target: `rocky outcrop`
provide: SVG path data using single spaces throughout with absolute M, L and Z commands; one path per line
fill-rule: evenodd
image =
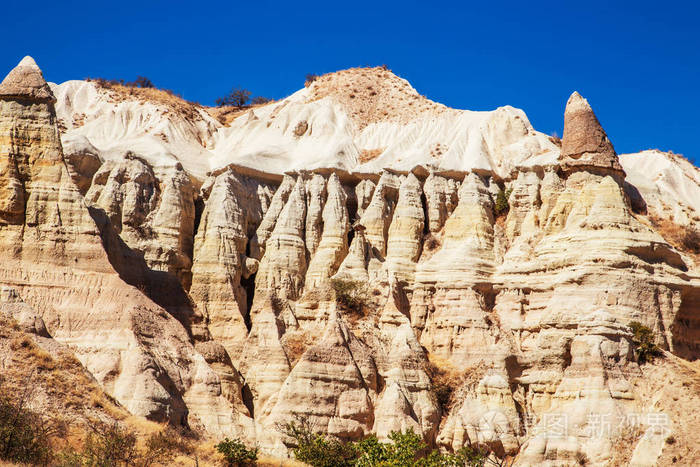
M 23 208 L 9 223 L 0 226 L 3 265 L 0 269 L 0 283 L 15 290 L 18 299 L 30 306 L 42 319 L 49 334 L 59 342 L 68 346 L 102 387 L 131 413 L 157 420 L 202 427 L 213 432 L 245 435 L 250 425 L 247 413 L 235 409 L 231 402 L 221 395 L 221 381 L 191 344 L 188 334 L 180 323 L 138 290 L 122 280 L 110 261 L 119 245 L 106 245 L 108 237 L 103 228 L 115 228 L 101 219 L 97 224 L 67 170 L 63 155 L 51 96 L 39 70 L 33 62 L 25 59 L 1 87 L 9 90 L 0 97 L 0 153 L 3 161 L 10 161 L 21 175 Z M 22 82 L 30 87 L 15 87 L 17 73 L 32 76 Z M 210 407 L 225 407 L 221 417 L 212 417 Z M 236 393 L 231 399 L 241 399 Z
M 369 393 L 377 389 L 377 374 L 376 365 L 367 346 L 354 336 L 343 321 L 335 315 L 329 321 L 322 338 L 305 352 L 282 386 L 270 415 L 270 422 L 288 420 L 297 414 L 307 417 L 314 428 L 329 433 L 342 439 L 356 439 L 371 430 L 374 420 L 373 404 Z
M 692 360 L 700 356 L 697 310 L 700 299 L 700 278 L 692 256 L 669 245 L 638 206 L 648 189 L 634 193 L 611 144 L 587 102 L 575 92 L 567 104 L 562 151 L 530 126 L 522 112 L 507 107 L 484 115 L 450 111 L 406 123 L 402 141 L 414 141 L 413 135 L 449 136 L 448 127 L 464 129 L 449 145 L 433 142 L 428 165 L 420 148 L 393 141 L 386 122 L 368 124 L 357 138 L 344 139 L 342 105 L 304 101 L 303 93 L 270 107 L 262 105 L 193 152 L 238 153 L 260 143 L 256 136 L 228 139 L 251 127 L 264 136 L 278 130 L 287 136 L 303 119 L 306 130 L 293 137 L 294 150 L 314 153 L 314 163 L 292 172 L 272 146 L 285 141 L 266 140 L 266 159 L 275 170 L 216 160 L 205 172 L 206 159 L 185 164 L 152 154 L 152 140 L 128 153 L 99 149 L 73 125 L 61 143 L 52 95 L 34 62 L 26 58 L 0 86 L 0 247 L 0 308 L 33 335 L 49 335 L 70 348 L 102 387 L 133 414 L 200 428 L 217 437 L 239 437 L 269 453 L 288 454 L 276 425 L 304 415 L 315 429 L 351 441 L 373 433 L 385 440 L 392 430 L 414 429 L 430 445 L 453 451 L 467 444 L 484 446 L 523 465 L 571 465 L 585 458 L 594 465 L 615 464 L 619 432 L 595 432 L 594 421 L 615 414 L 608 422 L 616 426 L 651 403 L 638 384 L 647 367 L 636 362 L 629 323 L 637 320 L 652 329 L 659 347 Z M 638 460 L 670 447 L 635 438 L 624 449 Z M 337 135 L 332 154 L 342 163 L 324 165 L 315 150 L 329 134 Z M 387 140 L 393 147 L 360 164 L 370 172 L 353 173 L 349 168 Z M 473 163 L 467 171 L 454 164 L 465 153 Z M 61 108 L 73 108 L 67 93 L 62 96 Z M 684 219 L 692 223 L 689 200 Z
M 238 361 L 248 328 L 247 322 L 252 301 L 252 290 L 247 290 L 241 281 L 252 283 L 258 260 L 249 255 L 255 240 L 256 232 L 264 216 L 263 208 L 268 200 L 266 187 L 259 182 L 227 170 L 208 181 L 201 190 L 206 204 L 200 220 L 194 243 L 194 257 L 190 295 L 207 324 L 198 332 L 204 336 L 208 332 L 225 347 L 234 362 Z
M 133 154 L 127 154 L 123 162 L 107 161 L 96 171 L 90 187 L 85 195 L 86 202 L 91 206 L 102 209 L 121 238 L 130 248 L 143 252 L 147 264 L 152 270 L 168 272 L 178 278 L 184 288 L 188 290 L 191 284 L 191 276 L 195 210 L 194 202 L 195 192 L 193 184 L 180 165 L 157 175 L 150 165 Z
M 415 265 L 422 251 L 422 241 L 425 222 L 424 218 L 425 214 L 421 200 L 422 190 L 419 180 L 411 173 L 402 182 L 399 190 L 398 201 L 395 208 L 394 217 L 388 230 L 387 241 L 386 267 L 390 274 L 394 274 L 401 280 L 412 281 Z
M 434 234 L 440 231 L 444 225 L 446 220 L 452 213 L 457 205 L 459 184 L 454 179 L 445 177 L 431 173 L 425 181 L 423 189 L 425 194 L 427 206 L 426 213 L 429 232 Z
M 581 96 L 578 92 L 574 92 L 567 102 L 564 120 L 564 130 L 559 161 L 564 170 L 574 170 L 578 168 L 594 169 L 601 169 L 624 174 L 623 170 L 618 160 L 616 152 L 586 99 Z
M 5 78 L 0 85 L 0 97 L 5 101 L 18 100 L 22 100 L 26 99 L 37 102 L 42 101 L 50 101 L 55 102 L 55 98 L 48 85 L 44 79 L 41 71 L 32 57 L 26 55 L 19 63 Z
M 323 231 L 320 242 L 315 253 L 311 258 L 305 280 L 306 288 L 311 290 L 328 285 L 330 277 L 334 275 L 340 266 L 341 262 L 348 254 L 348 234 L 350 227 L 347 206 L 347 196 L 337 176 L 333 173 L 329 178 L 327 184 L 327 200 L 323 209 L 322 216 Z

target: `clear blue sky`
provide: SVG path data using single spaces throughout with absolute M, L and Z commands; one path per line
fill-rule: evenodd
M 279 99 L 302 87 L 306 73 L 323 73 L 354 66 L 386 64 L 429 98 L 459 109 L 488 110 L 507 104 L 524 109 L 537 130 L 561 135 L 565 100 L 576 89 L 589 100 L 619 153 L 658 148 L 682 153 L 696 162 L 700 161 L 700 8 L 691 2 L 659 1 L 616 2 L 610 1 L 549 2 L 499 1 L 463 2 L 301 1 L 189 1 L 92 2 L 4 0 L 0 63 L 5 73 L 27 54 L 35 57 L 47 79 L 55 82 L 92 77 L 132 79 L 145 74 L 159 87 L 169 88 L 192 100 L 208 105 L 235 85 L 248 88 L 255 94 Z

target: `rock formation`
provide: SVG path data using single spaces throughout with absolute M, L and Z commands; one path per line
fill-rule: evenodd
M 700 395 L 689 388 L 681 400 L 650 401 L 648 374 L 691 381 L 683 365 L 700 357 L 700 272 L 692 242 L 700 224 L 700 172 L 687 161 L 658 153 L 619 158 L 587 101 L 575 92 L 567 103 L 561 147 L 533 129 L 522 111 L 508 107 L 491 112 L 456 111 L 415 96 L 411 86 L 382 69 L 349 70 L 320 81 L 280 102 L 263 105 L 223 126 L 199 107 L 164 97 L 156 102 L 139 100 L 87 81 L 47 85 L 34 61 L 25 57 L 0 86 L 0 309 L 31 335 L 52 338 L 74 354 L 102 388 L 132 414 L 197 429 L 214 438 L 238 437 L 278 457 L 289 455 L 276 425 L 304 415 L 315 429 L 349 441 L 374 433 L 383 440 L 394 430 L 414 429 L 431 446 L 454 451 L 465 445 L 487 446 L 495 455 L 512 457 L 518 465 L 617 465 L 620 453 L 642 466 L 676 456 L 679 448 L 637 432 L 652 430 L 648 420 L 625 432 L 623 424 L 641 413 L 672 417 L 669 429 L 698 446 L 697 433 L 682 431 L 687 414 L 700 408 Z M 649 327 L 665 356 L 654 364 L 640 365 L 634 350 L 632 320 Z M 388 93 L 350 102 L 335 88 L 351 78 L 376 85 Z M 406 98 L 415 99 L 417 110 L 384 117 L 379 106 Z M 700 463 L 698 449 L 687 450 L 683 462 Z M 437 397 L 442 378 L 448 380 L 449 395 Z M 662 172 L 658 183 L 646 177 L 651 168 Z M 684 237 L 668 230 L 672 215 Z

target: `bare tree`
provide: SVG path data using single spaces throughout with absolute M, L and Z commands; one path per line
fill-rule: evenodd
M 251 96 L 251 92 L 246 89 L 240 88 L 233 88 L 229 93 L 229 94 L 223 97 L 216 100 L 216 104 L 219 106 L 232 106 L 240 108 L 246 106 L 249 101 Z

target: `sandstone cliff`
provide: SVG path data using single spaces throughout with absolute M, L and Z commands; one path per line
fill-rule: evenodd
M 3 259 L 0 284 L 11 288 L 35 313 L 17 312 L 18 321 L 40 328 L 73 351 L 100 386 L 133 414 L 204 429 L 214 437 L 239 436 L 278 456 L 288 454 L 276 425 L 302 414 L 317 429 L 350 441 L 374 432 L 384 440 L 392 430 L 414 429 L 431 445 L 450 450 L 469 444 L 485 445 L 523 465 L 575 465 L 584 458 L 593 465 L 617 465 L 623 461 L 647 466 L 681 453 L 664 441 L 672 432 L 689 446 L 699 445 L 697 433 L 682 428 L 700 402 L 696 386 L 678 387 L 675 401 L 650 397 L 651 378 L 689 378 L 686 363 L 700 358 L 700 252 L 661 227 L 676 219 L 690 245 L 700 229 L 698 169 L 676 156 L 655 152 L 619 157 L 587 101 L 575 92 L 566 104 L 562 145 L 533 129 L 522 111 L 508 107 L 491 112 L 456 111 L 428 101 L 385 69 L 360 69 L 329 75 L 282 101 L 252 109 L 225 127 L 199 107 L 176 111 L 163 104 L 116 96 L 88 81 L 48 86 L 31 58 L 25 58 L 0 86 L 0 237 Z M 653 365 L 639 365 L 632 346 L 631 321 L 647 325 L 668 355 Z M 359 103 L 343 94 L 346 81 L 377 87 Z M 407 98 L 401 119 L 377 110 Z M 449 376 L 450 396 L 437 398 L 438 375 Z M 700 462 L 697 447 L 682 452 L 684 463 Z M 661 171 L 663 182 L 652 181 L 649 166 Z M 501 209 L 498 199 L 508 193 L 508 210 Z M 651 417 L 668 421 L 660 432 Z

